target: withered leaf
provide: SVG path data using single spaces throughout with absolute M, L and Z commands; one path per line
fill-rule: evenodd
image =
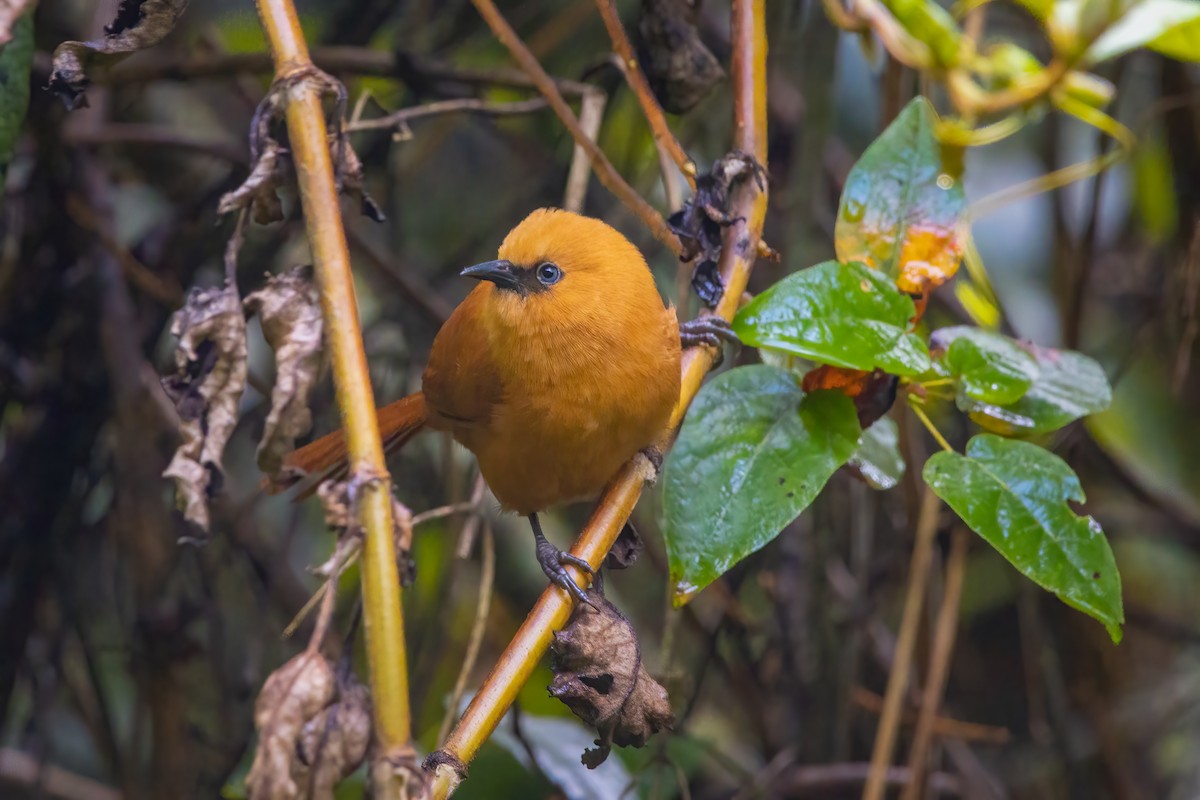
M 686 113 L 702 99 L 726 76 L 717 59 L 701 40 L 697 27 L 699 0 L 642 0 L 643 14 L 639 23 L 638 59 L 659 102 L 666 111 L 677 114 Z
M 641 552 L 643 545 L 640 535 L 631 521 L 626 521 L 604 562 L 607 569 L 618 570 L 625 569 L 633 565 L 637 560 Z
M 162 476 L 175 479 L 178 502 L 187 520 L 207 531 L 209 526 L 208 502 L 220 488 L 223 475 L 222 454 L 237 421 L 239 405 L 247 375 L 245 323 L 241 302 L 233 286 L 191 290 L 183 308 L 175 313 L 170 332 L 179 338 L 175 354 L 177 373 L 163 379 L 163 388 L 174 403 L 180 418 L 181 443 Z
M 306 726 L 335 701 L 337 694 L 337 684 L 334 668 L 327 658 L 319 653 L 306 650 L 276 669 L 266 680 L 255 704 L 254 721 L 260 740 L 246 782 L 251 800 L 288 800 L 302 796 L 297 780 L 307 772 L 308 766 L 300 760 L 300 747 Z
M 262 141 L 250 174 L 240 186 L 222 196 L 218 206 L 218 213 L 222 214 L 249 207 L 256 223 L 263 224 L 280 221 L 284 218 L 282 207 L 277 191 L 287 178 L 287 165 L 281 145 L 271 137 L 265 137 Z
M 271 407 L 257 452 L 258 466 L 265 474 L 274 475 L 281 469 L 284 456 L 293 449 L 295 439 L 311 429 L 312 418 L 308 403 L 308 395 L 318 376 L 321 358 L 323 319 L 318 293 L 312 282 L 312 266 L 296 266 L 281 274 L 270 278 L 262 289 L 249 295 L 244 302 L 246 310 L 259 316 L 264 336 L 276 354 L 276 377 L 271 397 Z
M 350 143 L 343 135 L 340 150 L 335 138 L 331 145 L 334 156 L 340 158 L 337 165 L 340 181 L 339 192 L 358 199 L 360 204 L 361 213 L 375 222 L 381 223 L 386 221 L 386 216 L 365 189 L 365 174 L 363 165 Z
M 842 392 L 853 400 L 861 429 L 865 430 L 890 410 L 896 400 L 899 383 L 898 377 L 877 369 L 871 372 L 824 364 L 816 367 L 805 374 L 802 384 L 804 391 L 834 390 Z
M 60 96 L 70 111 L 86 105 L 85 91 L 90 82 L 87 72 L 90 67 L 100 64 L 110 66 L 134 52 L 155 45 L 169 34 L 187 7 L 189 0 L 121 0 L 115 21 L 105 28 L 104 38 L 87 42 L 65 41 L 57 47 L 53 56 L 53 67 L 48 88 Z
M 333 553 L 327 561 L 313 569 L 314 573 L 326 578 L 336 578 L 357 554 L 363 543 L 356 508 L 357 496 L 367 478 L 352 478 L 346 481 L 326 480 L 318 486 L 317 493 L 322 503 L 326 523 L 337 535 L 337 542 Z M 411 511 L 392 496 L 392 504 L 395 550 L 402 586 L 409 586 L 415 579 L 416 562 L 411 558 L 413 525 Z
M 355 771 L 365 758 L 372 731 L 370 698 L 368 690 L 351 674 L 339 677 L 336 700 L 303 724 L 295 749 L 300 768 L 296 772 L 297 783 L 304 784 L 306 795 L 315 798 L 331 798 L 337 783 Z
M 731 152 L 714 163 L 708 172 L 697 177 L 697 191 L 668 220 L 669 228 L 680 238 L 683 248 L 680 258 L 685 262 L 696 261 L 692 284 L 701 300 L 710 308 L 715 307 L 724 292 L 724 286 L 717 268 L 723 246 L 723 230 L 738 220 L 728 213 L 733 188 L 746 178 L 753 177 L 760 187 L 765 185 L 765 170 L 750 154 Z
M 561 700 L 583 721 L 598 730 L 597 749 L 584 752 L 582 762 L 590 768 L 595 768 L 607 758 L 612 745 L 642 747 L 653 733 L 670 728 L 674 720 L 666 690 L 645 671 L 636 633 L 627 619 L 601 594 L 593 590 L 588 593 L 595 606 L 577 603 L 568 627 L 555 633 L 551 646 L 554 680 L 548 688 L 551 695 Z

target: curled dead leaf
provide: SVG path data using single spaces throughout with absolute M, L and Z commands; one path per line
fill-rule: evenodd
M 359 200 L 361 213 L 373 221 L 381 223 L 387 220 L 381 209 L 365 189 L 365 172 L 361 161 L 350 143 L 343 135 L 340 152 L 335 141 L 330 145 L 335 156 L 341 155 L 337 164 L 340 192 Z
M 336 578 L 358 553 L 363 541 L 355 506 L 358 492 L 367 478 L 352 479 L 345 481 L 327 480 L 319 485 L 317 492 L 324 510 L 325 522 L 337 535 L 337 542 L 333 553 L 327 561 L 313 569 L 314 573 L 329 579 Z M 413 525 L 411 511 L 393 497 L 392 503 L 396 558 L 400 569 L 401 584 L 408 587 L 415 578 L 416 564 L 411 557 Z
M 173 402 L 180 417 L 181 443 L 163 475 L 176 482 L 177 500 L 187 520 L 207 531 L 209 526 L 208 502 L 220 488 L 223 476 L 222 454 L 237 421 L 239 405 L 247 375 L 245 323 L 241 302 L 234 287 L 224 286 L 205 289 L 193 289 L 184 306 L 174 316 L 170 332 L 179 339 L 175 354 L 177 373 L 162 379 L 163 388 Z
M 308 395 L 318 376 L 321 358 L 323 319 L 318 293 L 312 282 L 311 266 L 297 266 L 269 279 L 263 288 L 247 297 L 244 304 L 247 311 L 259 315 L 264 336 L 276 355 L 276 377 L 271 397 L 271 406 L 257 452 L 258 465 L 263 472 L 274 477 L 281 469 L 284 456 L 293 449 L 295 439 L 309 431 L 312 419 L 308 403 Z
M 699 0 L 642 0 L 643 13 L 639 25 L 638 57 L 653 91 L 664 109 L 670 113 L 683 114 L 690 110 L 726 76 L 717 59 L 701 40 L 697 26 L 699 11 Z
M 364 759 L 371 734 L 370 700 L 367 691 L 351 674 L 337 675 L 331 662 L 318 652 L 306 650 L 276 669 L 266 680 L 256 702 L 254 717 L 259 743 L 246 783 L 251 800 L 290 800 L 301 797 L 332 798 L 335 784 L 356 769 Z
M 88 69 L 99 64 L 109 66 L 137 51 L 155 45 L 169 34 L 187 8 L 188 0 L 121 0 L 115 21 L 105 27 L 104 38 L 87 42 L 65 41 L 54 50 L 52 71 L 48 88 L 60 96 L 70 111 L 87 105 L 85 91 L 90 82 L 87 73 Z
M 267 137 L 263 141 L 253 163 L 253 168 L 243 183 L 235 189 L 223 195 L 219 202 L 218 213 L 223 214 L 246 208 L 250 209 L 255 222 L 264 225 L 284 219 L 282 207 L 277 191 L 287 180 L 287 165 L 282 146 L 272 138 Z
M 607 758 L 612 745 L 642 747 L 653 733 L 670 728 L 674 721 L 666 690 L 648 674 L 642 662 L 640 645 L 632 625 L 604 596 L 593 590 L 588 593 L 595 606 L 577 603 L 568 627 L 555 633 L 551 646 L 554 680 L 548 688 L 551 695 L 561 700 L 579 718 L 598 731 L 597 749 L 584 752 L 582 762 L 590 768 L 595 768 Z
M 631 521 L 626 522 L 606 557 L 604 564 L 609 570 L 621 570 L 632 566 L 637 560 L 641 552 L 643 545 L 640 535 Z
M 881 370 L 865 371 L 827 365 L 820 365 L 806 373 L 802 382 L 803 391 L 835 390 L 849 396 L 854 402 L 861 429 L 865 430 L 890 410 L 896 399 L 899 383 L 898 378 Z
M 723 246 L 724 229 L 739 220 L 729 215 L 728 210 L 734 186 L 752 176 L 761 188 L 765 186 L 765 170 L 751 155 L 733 151 L 715 162 L 708 172 L 697 177 L 696 192 L 668 220 L 669 227 L 680 239 L 684 249 L 679 258 L 686 262 L 696 261 L 691 284 L 702 302 L 710 308 L 715 307 L 725 290 L 718 269 L 718 264 Z

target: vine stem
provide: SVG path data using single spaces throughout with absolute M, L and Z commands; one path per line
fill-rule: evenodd
M 598 145 L 589 137 L 556 85 L 554 79 L 548 74 L 497 8 L 493 0 L 471 0 L 489 27 L 532 81 L 580 147 L 587 153 L 598 180 L 642 221 L 657 239 L 678 256 L 682 251 L 682 245 L 677 236 L 669 229 L 663 216 L 627 182 L 621 176 Z
M 498 725 L 549 646 L 555 630 L 564 626 L 572 610 L 572 599 L 563 589 L 552 585 L 544 591 L 464 713 L 441 751 L 443 758 L 435 770 L 428 795 L 437 800 L 450 796 L 462 778 L 454 764 L 465 767 Z M 734 148 L 752 154 L 765 168 L 767 141 L 766 88 L 766 36 L 763 0 L 734 0 L 732 7 L 732 72 L 734 95 Z M 730 216 L 739 220 L 727 228 L 719 268 L 726 289 L 713 313 L 730 321 L 736 311 L 758 252 L 758 244 L 766 214 L 767 196 L 752 180 L 741 184 L 730 208 Z M 570 551 L 598 569 L 629 517 L 648 477 L 649 463 L 639 455 L 623 466 L 606 488 L 589 521 Z M 674 432 L 712 365 L 713 353 L 707 347 L 685 350 L 681 367 L 681 392 L 659 446 L 665 450 L 674 438 Z M 583 577 L 577 569 L 566 567 L 578 583 Z M 491 6 L 490 0 L 474 0 L 477 6 Z
M 614 0 L 596 0 L 596 4 L 613 45 L 614 51 L 622 63 L 622 71 L 628 84 L 635 94 L 650 127 L 658 148 L 667 154 L 685 177 L 693 192 L 696 187 L 696 165 L 683 149 L 681 145 L 668 126 L 664 112 L 656 98 L 636 58 L 631 44 L 622 23 Z
M 276 81 L 292 80 L 285 114 L 307 233 L 321 298 L 335 387 L 353 473 L 365 479 L 358 499 L 364 532 L 362 579 L 363 607 L 376 737 L 386 759 L 411 750 L 407 668 L 399 581 L 394 545 L 390 478 L 387 472 L 364 349 L 345 234 L 329 148 L 326 120 L 318 85 L 303 76 L 314 69 L 292 0 L 255 0 L 273 54 Z
M 883 800 L 889 768 L 902 715 L 902 705 L 910 677 L 913 657 L 926 589 L 938 519 L 939 498 L 926 486 L 918 516 L 903 613 L 879 722 L 877 726 L 868 778 L 863 791 L 862 800 Z

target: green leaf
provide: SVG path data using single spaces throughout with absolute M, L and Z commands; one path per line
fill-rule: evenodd
M 961 149 L 941 147 L 934 133 L 934 114 L 928 102 L 919 97 L 910 102 L 873 144 L 865 151 L 848 176 L 841 199 L 835 230 L 835 250 L 840 262 L 860 261 L 895 278 L 903 291 L 916 292 L 942 284 L 956 273 L 964 246 L 966 200 L 961 180 Z
M 884 4 L 907 31 L 915 38 L 928 46 L 936 61 L 941 66 L 952 66 L 958 62 L 959 48 L 961 34 L 954 20 L 946 10 L 931 0 L 885 0 Z
M 776 349 L 793 355 L 836 366 L 869 371 L 878 368 L 897 375 L 917 375 L 929 369 L 928 349 L 922 339 L 907 330 L 915 309 L 911 299 L 899 291 L 887 277 L 858 263 L 840 264 L 828 261 L 788 276 L 752 300 L 736 314 L 732 327 L 745 344 Z
M 1092 63 L 1107 60 L 1140 47 L 1147 47 L 1169 57 L 1184 61 L 1200 61 L 1200 3 L 1195 0 L 1141 0 L 1096 39 L 1085 56 Z
M 886 490 L 894 487 L 903 476 L 906 466 L 898 447 L 898 428 L 893 419 L 883 416 L 862 433 L 858 449 L 850 459 L 848 464 L 854 467 L 871 487 L 878 490 Z
M 814 499 L 831 475 L 855 453 L 860 433 L 853 401 L 839 392 L 804 393 L 795 374 L 764 364 L 731 369 L 708 382 L 693 402 L 665 468 L 663 483 L 664 535 L 677 605 L 681 605 L 747 555 L 766 545 Z
M 1037 361 L 1017 342 L 1001 334 L 969 326 L 956 326 L 937 330 L 930 338 L 936 356 L 940 353 L 940 360 L 950 375 L 958 379 L 960 391 L 967 400 L 999 405 L 1017 402 L 1029 390 L 1039 373 Z
M 18 135 L 26 113 L 29 98 L 30 70 L 33 52 L 33 25 L 32 14 L 28 12 L 13 24 L 11 31 L 12 39 L 0 48 L 0 177 L 2 177 L 12 156 Z
M 924 478 L 933 491 L 971 527 L 1026 576 L 1068 604 L 1104 623 L 1114 642 L 1120 641 L 1124 619 L 1120 578 L 1111 549 L 1098 524 L 1092 518 L 1075 515 L 1067 501 L 1084 502 L 1085 497 L 1076 475 L 1062 459 L 1034 444 L 981 433 L 968 443 L 966 456 L 944 451 L 929 458 L 924 469 Z
M 1054 5 L 1054 0 L 1016 0 L 1023 6 L 1035 17 L 1040 20 L 1044 20 L 1048 16 Z
M 1031 347 L 1039 368 L 1037 378 L 1026 394 L 1014 403 L 1001 405 L 975 401 L 959 395 L 959 408 L 971 415 L 972 419 L 987 430 L 1005 435 L 1048 433 L 1082 417 L 1102 411 L 1112 402 L 1112 392 L 1106 375 L 1097 361 L 1077 352 Z

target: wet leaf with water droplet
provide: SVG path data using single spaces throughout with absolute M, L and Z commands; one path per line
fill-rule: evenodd
M 871 487 L 878 490 L 886 490 L 896 486 L 903 476 L 906 466 L 898 446 L 899 441 L 898 428 L 894 420 L 885 417 L 878 420 L 863 432 L 860 438 L 858 449 L 849 461 L 847 467 L 852 469 Z
M 887 277 L 859 263 L 841 264 L 831 260 L 792 274 L 760 294 L 738 312 L 732 326 L 744 344 L 771 348 L 825 364 L 868 371 L 878 368 L 897 375 L 916 375 L 929 369 L 928 349 L 922 339 L 908 330 L 915 309 L 911 299 L 899 291 Z
M 1025 395 L 1039 375 L 1039 364 L 1021 344 L 1001 334 L 969 326 L 955 326 L 937 330 L 930 337 L 932 351 L 949 375 L 958 379 L 961 403 L 973 402 L 1001 405 L 1015 403 Z
M 966 199 L 961 180 L 961 151 L 941 144 L 934 134 L 934 114 L 926 99 L 918 97 L 908 104 L 877 140 L 866 150 L 847 177 L 835 229 L 835 248 L 840 261 L 861 261 L 895 279 L 902 290 L 913 293 L 926 292 L 948 281 L 956 273 L 966 240 Z
M 838 392 L 803 393 L 795 374 L 765 364 L 732 369 L 706 384 L 692 405 L 664 470 L 664 535 L 677 604 L 681 604 L 749 554 L 766 545 L 814 499 L 831 475 L 856 451 L 860 432 L 852 400 Z
M 1075 515 L 1067 501 L 1083 503 L 1086 498 L 1075 473 L 1062 459 L 1034 444 L 982 433 L 969 441 L 965 456 L 952 452 L 939 452 L 927 461 L 922 475 L 933 491 L 971 527 L 1026 576 L 1068 604 L 1104 623 L 1114 642 L 1120 641 L 1124 619 L 1120 578 L 1110 546 L 1095 519 Z

